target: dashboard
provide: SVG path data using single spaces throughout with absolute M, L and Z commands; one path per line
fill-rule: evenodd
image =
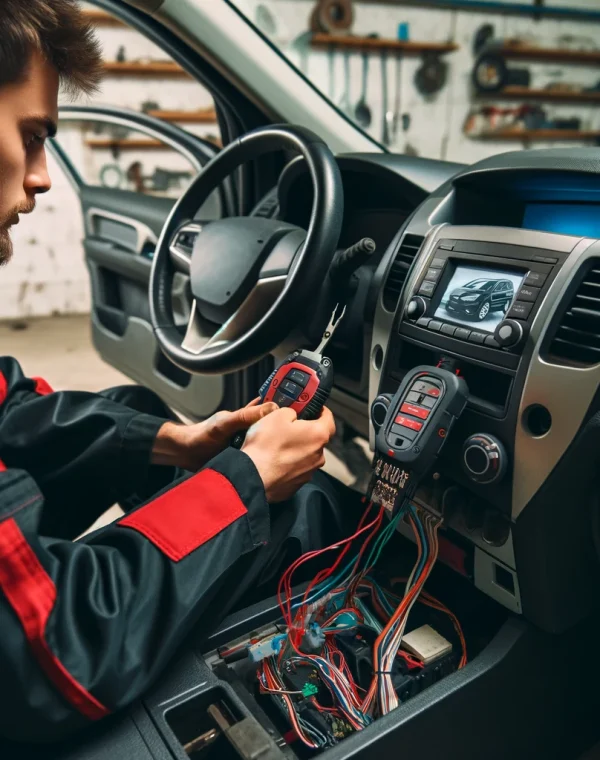
M 600 576 L 593 526 L 597 440 L 590 449 L 589 436 L 594 436 L 594 415 L 600 408 L 597 392 L 600 381 L 600 211 L 600 152 L 592 149 L 509 152 L 468 167 L 399 156 L 339 156 L 345 194 L 345 208 L 341 248 L 367 235 L 377 241 L 377 255 L 358 272 L 347 315 L 330 347 L 337 378 L 331 404 L 335 413 L 374 443 L 378 422 L 374 409 L 381 395 L 394 392 L 410 368 L 450 358 L 457 363 L 470 391 L 468 407 L 444 447 L 434 479 L 422 486 L 416 498 L 423 505 L 446 516 L 447 564 L 498 603 L 549 631 L 563 630 L 585 616 L 594 603 L 592 580 Z M 281 219 L 306 227 L 312 198 L 307 174 L 299 162 L 292 162 L 280 180 L 278 196 Z M 575 462 L 581 473 L 574 481 L 570 471 Z M 572 504 L 567 520 L 563 505 Z

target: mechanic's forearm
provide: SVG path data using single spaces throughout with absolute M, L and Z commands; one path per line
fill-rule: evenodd
M 77 542 L 59 541 L 40 536 L 36 527 L 43 508 L 43 495 L 26 473 L 10 470 L 0 474 L 0 663 L 0 736 L 29 741 L 33 725 L 37 741 L 59 739 L 131 703 L 153 683 L 193 625 L 205 635 L 221 620 L 228 604 L 227 594 L 219 593 L 241 558 L 269 541 L 269 514 L 262 483 L 249 457 L 231 449 L 210 462 L 209 469 L 186 480 L 121 520 Z

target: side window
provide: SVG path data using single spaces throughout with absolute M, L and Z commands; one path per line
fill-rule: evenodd
M 86 2 L 81 2 L 84 12 L 95 27 L 103 49 L 105 73 L 99 93 L 81 102 L 88 106 L 107 106 L 145 113 L 174 124 L 216 146 L 220 146 L 220 135 L 212 95 L 192 78 L 157 46 L 138 32 L 108 13 Z M 174 147 L 166 144 L 152 135 L 104 121 L 93 122 L 87 121 L 78 123 L 71 121 L 62 126 L 57 139 L 86 183 L 95 185 L 133 190 L 143 193 L 177 196 L 198 171 L 197 167 Z
M 198 172 L 198 164 L 173 146 L 164 142 L 159 136 L 103 120 L 73 120 L 69 117 L 61 121 L 57 141 L 65 152 L 85 183 L 89 185 L 131 191 L 149 195 L 178 198 Z

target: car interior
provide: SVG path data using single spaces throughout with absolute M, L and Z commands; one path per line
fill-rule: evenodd
M 98 2 L 156 42 L 214 94 L 224 145 L 222 149 L 150 116 L 96 107 L 63 107 L 60 122 L 119 118 L 152 136 L 177 143 L 200 171 L 178 199 L 141 196 L 119 189 L 90 187 L 78 180 L 65 148 L 55 141 L 53 151 L 76 187 L 85 223 L 84 250 L 92 284 L 92 334 L 99 355 L 194 421 L 247 403 L 289 352 L 315 349 L 337 304 L 347 309 L 325 350 L 335 372 L 328 405 L 350 437 L 363 437 L 375 452 L 393 399 L 417 368 L 451 367 L 468 389 L 465 409 L 449 427 L 435 466 L 420 483 L 412 500 L 419 511 L 440 520 L 438 554 L 425 588 L 435 602 L 415 605 L 410 629 L 430 625 L 451 645 L 431 662 L 399 657 L 396 706 L 358 727 L 334 705 L 315 713 L 313 697 L 332 700 L 331 691 L 311 684 L 312 673 L 288 667 L 283 683 L 303 700 L 303 729 L 297 728 L 284 701 L 264 688 L 265 668 L 251 647 L 276 639 L 284 629 L 277 598 L 263 599 L 225 619 L 207 640 L 191 638 L 150 692 L 125 712 L 52 749 L 56 758 L 133 758 L 141 760 L 240 758 L 290 759 L 324 755 L 330 760 L 405 756 L 413 758 L 577 758 L 599 739 L 595 689 L 600 571 L 600 508 L 597 495 L 600 442 L 600 153 L 596 148 L 552 149 L 502 153 L 469 166 L 379 151 L 337 154 L 320 136 L 303 126 L 283 124 L 179 36 L 142 10 L 146 3 Z M 384 590 L 409 575 L 422 546 L 407 514 L 393 521 L 394 530 L 377 563 L 377 581 Z M 334 637 L 360 689 L 366 689 L 375 670 L 368 632 L 357 635 L 355 619 L 351 635 Z M 415 441 L 427 390 L 395 420 L 396 449 Z M 367 237 L 375 246 L 335 278 L 341 254 Z M 292 589 L 293 599 L 304 599 L 301 585 Z

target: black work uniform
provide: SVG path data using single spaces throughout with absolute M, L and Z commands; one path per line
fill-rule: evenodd
M 157 432 L 170 412 L 152 392 L 131 385 L 102 395 L 83 392 L 53 392 L 43 380 L 25 378 L 16 360 L 0 357 L 0 756 L 3 738 L 18 741 L 52 741 L 68 735 L 131 703 L 155 680 L 190 629 L 208 635 L 233 606 L 249 600 L 249 593 L 300 553 L 333 542 L 349 530 L 335 484 L 324 476 L 302 489 L 290 504 L 268 506 L 261 480 L 251 460 L 242 452 L 230 448 L 216 457 L 200 472 L 174 482 L 175 468 L 150 466 L 151 453 Z M 115 501 L 132 508 L 122 519 L 77 541 L 72 541 Z

